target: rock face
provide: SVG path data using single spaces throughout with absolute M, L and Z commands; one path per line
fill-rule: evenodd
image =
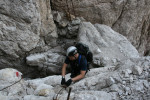
M 70 97 L 70 100 L 123 100 L 121 99 L 130 100 L 132 99 L 137 100 L 149 100 L 150 98 L 150 67 L 150 57 L 143 57 L 141 58 L 128 59 L 120 62 L 117 66 L 109 66 L 101 68 L 98 68 L 92 69 L 87 73 L 85 78 L 79 81 L 72 84 L 71 85 L 72 89 Z M 60 75 L 56 76 L 57 75 L 48 77 L 31 80 L 26 80 L 22 79 L 21 81 L 10 87 L 3 90 L 1 90 L 2 89 L 7 86 L 12 84 L 20 79 L 19 77 L 16 77 L 16 74 L 12 74 L 18 70 L 10 69 L 2 69 L 4 70 L 0 70 L 0 75 L 5 75 L 2 73 L 5 73 L 10 72 L 11 74 L 4 76 L 3 80 L 0 80 L 0 84 L 5 84 L 0 86 L 0 93 L 0 97 L 4 100 L 9 100 L 10 98 L 13 100 L 22 100 L 22 98 L 25 100 L 53 100 L 56 96 L 58 92 L 63 88 L 61 87 L 60 86 L 61 77 Z M 59 100 L 66 100 L 68 93 L 68 87 L 67 89 L 63 89 L 58 96 Z M 67 81 L 70 77 L 70 74 L 67 74 L 65 78 L 66 78 Z M 135 74 L 138 70 L 141 74 Z M 17 79 L 15 80 L 11 80 L 13 77 Z M 8 79 L 7 78 L 7 77 L 12 77 Z
M 109 26 L 98 24 L 96 24 L 94 25 L 89 22 L 83 22 L 78 26 L 79 28 L 79 32 L 77 37 L 77 41 L 80 42 L 84 43 L 89 46 L 90 50 L 93 52 L 94 58 L 94 67 L 97 66 L 105 66 L 116 65 L 121 61 L 130 58 L 138 58 L 139 56 L 138 52 L 137 51 L 125 37 L 118 33 L 112 30 Z M 38 70 L 45 76 L 55 74 L 61 74 L 61 66 L 62 66 L 65 59 L 64 55 L 61 55 L 55 51 L 55 54 L 52 50 L 43 53 L 33 54 L 27 57 L 26 60 L 28 65 L 38 67 Z M 62 46 L 59 48 L 57 48 L 53 50 L 60 49 L 63 51 L 64 50 L 60 48 L 65 48 Z M 66 35 L 67 37 L 67 34 Z
M 49 0 L 18 0 L 20 1 L 12 0 L 2 0 L 0 3 L 0 64 L 0 68 L 11 67 L 16 66 L 16 68 L 22 71 L 26 68 L 25 62 L 24 58 L 32 51 L 33 52 L 38 52 L 46 50 L 45 48 L 49 48 L 47 47 L 50 46 L 56 45 L 55 41 L 51 42 L 51 37 L 54 41 L 57 38 L 56 27 L 54 23 L 53 18 L 51 13 L 50 2 Z
M 16 68 L 22 72 L 26 69 L 27 73 L 32 71 L 38 74 L 39 70 L 44 67 L 45 70 L 41 73 L 49 73 L 46 75 L 57 74 L 61 72 L 56 70 L 61 69 L 61 65 L 65 55 L 65 50 L 68 46 L 73 45 L 74 42 L 80 41 L 87 44 L 92 50 L 94 54 L 94 64 L 101 66 L 110 65 L 114 65 L 121 60 L 126 59 L 133 57 L 139 57 L 139 56 L 135 48 L 128 42 L 126 38 L 113 31 L 110 27 L 104 25 L 98 24 L 93 25 L 89 22 L 83 22 L 84 19 L 78 18 L 71 21 L 67 20 L 64 13 L 60 13 L 56 11 L 51 12 L 51 8 L 50 3 L 53 9 L 59 10 L 56 5 L 63 5 L 67 3 L 63 1 L 65 0 L 60 1 L 40 0 L 36 0 L 20 1 L 18 2 L 14 0 L 10 1 L 11 0 L 3 0 L 0 4 L 0 20 L 1 18 L 0 25 L 0 61 L 1 69 L 9 67 Z M 93 22 L 91 17 L 92 15 L 97 23 L 100 17 L 103 22 L 102 23 L 110 26 L 114 29 L 118 31 L 117 29 L 119 21 L 122 18 L 116 16 L 121 16 L 125 11 L 120 11 L 120 9 L 125 9 L 127 5 L 131 5 L 129 1 L 104 1 L 106 2 L 100 1 L 91 1 L 93 2 L 88 1 L 80 0 L 80 3 L 85 5 L 80 9 L 81 5 L 74 1 L 74 7 L 80 8 L 75 10 L 75 12 L 78 11 L 78 17 L 80 14 L 79 10 L 83 10 L 84 14 L 83 17 L 88 20 L 85 16 L 88 8 L 88 13 L 90 21 Z M 113 12 L 109 13 L 99 12 L 99 15 L 103 14 L 104 16 L 101 17 L 95 15 L 97 11 L 101 11 L 102 7 L 105 12 L 110 10 Z M 149 23 L 145 23 L 144 33 L 149 34 L 147 32 Z M 72 20 L 74 18 L 73 13 L 70 14 Z M 120 31 L 120 34 L 124 34 L 124 31 Z M 107 15 L 114 17 L 110 17 L 109 21 Z M 33 55 L 28 59 L 25 57 Z M 53 59 L 53 55 L 55 56 L 56 53 L 56 58 Z M 70 2 L 68 2 L 68 5 L 73 4 Z M 94 6 L 96 8 L 91 11 Z M 141 4 L 141 6 L 145 5 L 145 4 Z M 37 58 L 41 56 L 43 58 Z M 58 62 L 54 62 L 55 59 Z M 57 27 L 57 33 L 56 30 L 56 25 Z M 33 58 L 38 57 L 35 59 L 31 59 Z M 146 11 L 147 6 L 144 11 Z M 141 40 L 146 40 L 145 38 Z M 149 4 L 148 0 L 147 4 Z M 143 18 L 141 14 L 141 18 Z M 149 46 L 146 47 L 149 48 Z
M 80 24 L 78 37 L 78 41 L 83 43 L 87 44 L 93 53 L 94 55 L 94 63 L 98 65 L 102 64 L 102 65 L 106 66 L 107 65 L 111 65 L 115 64 L 120 61 L 126 59 L 131 58 L 135 58 L 139 57 L 138 51 L 137 51 L 125 37 L 114 31 L 109 27 L 105 25 L 97 24 L 93 25 L 89 22 L 84 22 Z M 99 62 L 100 61 L 102 62 Z
M 127 37 L 132 44 L 136 47 L 141 55 L 149 55 L 150 46 L 149 48 L 150 38 L 149 34 L 150 26 L 150 1 L 148 0 L 103 0 L 58 0 L 51 0 L 52 8 L 55 10 L 61 11 L 63 12 L 70 13 L 73 15 L 83 17 L 88 21 L 92 22 L 93 23 L 98 23 L 107 25 L 113 28 L 114 30 Z M 69 11 L 68 9 L 69 7 Z
M 150 0 L 75 0 L 5 0 L 1 0 L 0 5 L 0 78 L 0 99 L 5 100 L 50 100 L 54 99 L 62 88 L 60 85 L 62 75 L 55 75 L 61 73 L 61 67 L 65 58 L 66 49 L 70 46 L 74 44 L 74 42 L 83 42 L 89 46 L 94 55 L 94 62 L 93 67 L 99 67 L 103 66 L 103 68 L 93 68 L 86 74 L 85 78 L 77 82 L 71 84 L 72 91 L 70 95 L 70 100 L 133 100 L 131 99 L 140 100 L 150 100 L 150 57 L 140 57 L 138 52 L 135 47 L 138 49 L 141 55 L 149 55 L 150 45 L 149 29 L 150 29 Z M 59 95 L 59 100 L 67 100 L 68 88 L 62 90 Z M 70 73 L 65 76 L 66 80 L 70 79 Z M 38 79 L 29 79 L 25 78 L 26 74 L 30 77 Z M 51 12 L 51 6 L 56 11 Z M 82 16 L 83 18 L 75 18 L 75 16 Z M 88 20 L 92 22 L 85 22 L 84 19 Z M 132 44 L 126 39 L 128 38 L 132 43 Z M 36 78 L 40 76 L 46 78 Z M 70 9 L 68 12 L 67 4 Z M 67 15 L 62 12 L 57 11 L 64 11 Z M 93 23 L 101 23 L 99 24 L 91 24 Z M 114 30 L 118 31 L 119 33 L 115 32 Z M 126 35 L 124 37 L 120 34 Z M 54 76 L 47 76 L 52 75 Z

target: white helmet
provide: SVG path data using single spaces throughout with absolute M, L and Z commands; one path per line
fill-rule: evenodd
M 77 52 L 77 48 L 74 46 L 72 46 L 68 48 L 67 51 L 67 56 L 74 56 Z

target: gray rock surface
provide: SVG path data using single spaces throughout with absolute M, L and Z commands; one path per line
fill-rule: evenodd
M 64 56 L 57 54 L 59 53 L 54 53 L 50 51 L 48 51 L 46 52 L 37 54 L 33 54 L 29 55 L 26 59 L 28 65 L 32 66 L 37 67 L 41 75 L 42 76 L 46 76 L 56 74 L 61 74 L 61 67 L 63 64 L 65 58 Z
M 65 58 L 66 49 L 70 46 L 74 44 L 74 42 L 83 42 L 89 46 L 94 55 L 94 63 L 91 67 L 99 67 L 103 66 L 103 68 L 96 68 L 92 69 L 86 74 L 85 78 L 77 82 L 71 84 L 72 90 L 70 97 L 70 100 L 130 100 L 134 99 L 137 100 L 150 100 L 150 57 L 140 57 L 139 54 L 135 48 L 136 47 L 140 53 L 140 55 L 149 55 L 150 46 L 149 44 L 150 36 L 149 38 L 150 20 L 150 0 L 78 0 L 76 1 L 72 0 L 67 2 L 70 12 L 66 6 L 66 1 L 62 0 L 2 0 L 0 3 L 0 74 L 0 99 L 5 100 L 52 100 L 57 94 L 62 87 L 60 85 L 61 79 L 61 75 L 55 75 L 61 73 L 61 67 Z M 58 96 L 60 100 L 66 100 L 68 92 L 68 88 L 62 90 Z M 66 74 L 66 80 L 70 79 L 70 74 Z M 37 79 L 32 79 L 24 78 L 27 74 L 27 77 L 37 78 Z M 85 20 L 92 21 L 90 22 L 85 22 Z M 127 39 L 128 38 L 132 42 L 130 43 Z M 51 6 L 52 8 L 55 11 L 51 11 Z M 101 23 L 99 24 L 90 24 L 93 23 Z M 38 78 L 36 77 L 46 77 L 44 78 Z M 134 47 L 130 44 L 132 43 L 135 47 Z
M 57 0 L 51 0 L 53 9 L 58 11 L 70 13 L 78 17 L 82 17 L 89 21 L 93 23 L 98 23 L 107 25 L 113 28 L 114 30 L 127 37 L 131 43 L 135 46 L 141 55 L 147 55 L 149 54 L 150 46 L 150 40 L 149 36 L 150 24 L 150 1 L 148 0 L 72 0 L 72 2 L 68 0 L 67 2 L 64 0 L 61 1 Z M 68 9 L 69 7 L 69 11 Z
M 117 66 L 106 66 L 102 68 L 98 68 L 92 69 L 87 74 L 84 79 L 81 80 L 75 83 L 71 84 L 72 92 L 71 90 L 70 100 L 120 100 L 124 99 L 131 100 L 131 99 L 136 100 L 149 100 L 150 98 L 150 83 L 149 76 L 145 75 L 146 73 L 150 74 L 149 72 L 150 66 L 150 57 L 142 57 L 144 58 L 131 59 L 125 60 L 119 63 L 119 67 Z M 11 98 L 13 100 L 17 99 L 20 100 L 31 100 L 51 100 L 56 97 L 57 94 L 62 87 L 60 87 L 61 76 L 59 75 L 55 75 L 53 76 L 49 76 L 44 78 L 40 78 L 31 80 L 26 80 L 22 79 L 21 81 L 14 85 L 1 91 L 0 92 L 1 99 L 8 100 Z M 59 100 L 66 100 L 68 92 L 68 87 L 67 89 L 63 89 L 58 96 Z M 133 74 L 131 70 L 132 70 L 133 64 L 136 68 L 135 64 L 136 65 L 145 70 L 139 75 L 137 74 Z M 0 70 L 0 74 L 5 73 L 10 73 L 10 74 L 6 76 L 13 77 L 17 77 L 12 74 L 18 70 L 12 69 L 2 69 L 4 70 Z M 9 81 L 5 79 L 1 80 L 0 81 L 1 84 L 5 84 L 5 87 L 15 82 L 14 80 L 12 83 L 11 78 L 9 80 Z M 129 78 L 124 76 L 124 71 L 127 70 L 129 75 L 129 77 L 133 77 L 133 81 L 129 81 L 131 80 Z M 67 74 L 65 78 L 66 78 L 67 81 L 70 77 L 70 74 Z M 138 64 L 137 63 L 137 62 L 142 63 L 142 65 Z M 144 76 L 141 80 L 141 75 L 142 77 L 144 75 Z
M 38 54 L 47 52 L 52 50 L 52 56 L 54 52 L 59 56 L 64 56 L 66 48 L 67 48 L 75 42 L 81 41 L 88 44 L 94 53 L 94 64 L 100 66 L 111 65 L 111 64 L 115 65 L 121 60 L 126 59 L 132 57 L 138 57 L 138 54 L 136 50 L 126 38 L 113 31 L 110 27 L 104 25 L 98 24 L 92 25 L 94 24 L 83 22 L 85 23 L 81 23 L 83 19 L 81 18 L 76 18 L 71 21 L 67 20 L 65 13 L 60 12 L 56 11 L 51 12 L 51 7 L 49 4 L 51 3 L 52 7 L 55 2 L 57 6 L 58 1 L 48 1 L 50 0 L 44 1 L 39 0 L 21 1 L 17 2 L 15 1 L 5 0 L 0 3 L 1 7 L 0 12 L 1 23 L 0 28 L 1 29 L 0 34 L 0 62 L 1 68 L 14 67 L 24 73 L 27 68 L 26 74 L 33 71 L 35 72 L 35 78 L 39 74 L 38 71 L 44 67 L 43 73 L 49 73 L 46 75 L 61 73 L 56 71 L 61 67 L 62 61 L 55 62 L 47 61 L 52 58 L 48 57 L 39 59 L 39 61 L 31 61 L 27 59 L 26 62 L 26 57 L 32 54 Z M 109 4 L 109 6 L 114 4 L 118 5 L 116 7 L 122 7 L 126 1 L 111 1 L 112 3 L 108 0 L 103 4 Z M 94 1 L 90 3 L 87 1 L 82 0 L 81 4 L 84 3 L 88 5 L 97 3 L 102 6 L 100 1 Z M 65 1 L 61 1 L 62 4 Z M 105 15 L 104 18 L 108 18 Z M 56 25 L 57 27 L 57 33 L 56 30 Z M 110 18 L 115 18 L 114 16 Z M 33 75 L 28 75 L 33 77 Z M 55 17 L 53 20 L 53 16 Z M 111 24 L 108 25 L 111 26 Z M 54 23 L 55 20 L 55 25 Z M 119 33 L 122 34 L 124 33 Z M 105 9 L 105 5 L 104 6 Z
M 138 66 L 133 66 L 132 71 L 133 71 L 133 75 L 134 74 L 140 75 L 143 71 L 143 69 Z
M 57 38 L 56 27 L 54 23 L 52 14 L 51 13 L 50 0 L 43 0 L 45 1 L 37 0 L 17 0 L 19 1 L 13 0 L 2 0 L 0 3 L 0 65 L 0 69 L 8 67 L 12 67 L 16 66 L 16 68 L 23 72 L 25 72 L 23 70 L 27 68 L 25 62 L 24 58 L 32 51 L 33 52 L 38 52 L 46 50 L 46 45 L 52 46 L 57 44 L 49 41 L 52 38 L 54 40 Z
M 112 30 L 109 26 L 98 24 L 96 24 L 94 25 L 89 22 L 82 22 L 79 27 L 79 32 L 77 37 L 77 41 L 80 42 L 87 44 L 94 55 L 94 64 L 98 66 L 105 66 L 116 65 L 122 60 L 124 60 L 130 58 L 138 58 L 139 56 L 138 52 L 137 51 L 125 37 L 118 33 Z M 26 58 L 26 61 L 28 65 L 33 66 L 38 66 L 38 70 L 43 73 L 43 75 L 61 74 L 60 73 L 62 64 L 63 64 L 65 58 L 64 55 L 60 55 L 56 49 L 60 49 L 63 51 L 63 46 L 58 47 L 60 48 L 55 48 L 53 49 L 54 51 L 51 50 L 46 52 L 36 54 L 32 54 Z M 81 23 L 77 21 L 79 20 L 76 20 L 72 21 L 72 24 Z
M 120 61 L 129 58 L 135 58 L 139 57 L 138 51 L 132 45 L 125 37 L 114 31 L 108 26 L 99 24 L 96 24 L 94 25 L 89 22 L 84 22 L 80 24 L 78 37 L 78 41 L 83 43 L 87 44 L 93 53 L 94 55 L 94 63 L 98 65 L 100 64 L 105 65 L 111 65 L 115 64 Z M 101 61 L 100 63 L 98 62 Z

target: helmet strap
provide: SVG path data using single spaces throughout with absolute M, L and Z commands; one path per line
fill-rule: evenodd
M 74 54 L 75 61 L 77 59 Z
M 76 60 L 78 58 L 74 56 L 76 55 L 73 55 Z M 77 53 L 76 52 L 76 54 L 77 54 Z

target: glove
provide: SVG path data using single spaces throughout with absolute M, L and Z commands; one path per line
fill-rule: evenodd
M 70 79 L 64 84 L 68 87 L 72 82 L 72 79 Z
M 61 84 L 62 85 L 64 85 L 66 82 L 65 78 L 62 77 Z

